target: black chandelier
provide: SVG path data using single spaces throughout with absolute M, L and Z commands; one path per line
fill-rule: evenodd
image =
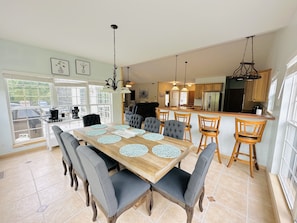
M 104 92 L 110 92 L 115 93 L 113 92 L 120 93 L 131 93 L 131 91 L 126 87 L 118 86 L 119 82 L 124 81 L 122 80 L 116 80 L 116 72 L 117 68 L 116 63 L 116 58 L 115 41 L 115 31 L 118 27 L 117 25 L 113 24 L 111 26 L 112 30 L 113 28 L 114 38 L 114 60 L 113 77 L 111 78 L 109 78 L 105 80 L 106 83 L 103 89 Z
M 258 72 L 255 68 L 254 65 L 255 65 L 254 61 L 253 52 L 253 40 L 254 36 L 248 36 L 250 37 L 246 37 L 246 43 L 244 52 L 242 60 L 240 63 L 239 67 L 234 71 L 232 76 L 228 76 L 229 79 L 234 79 L 238 81 L 242 81 L 245 80 L 249 81 L 261 78 L 261 77 Z M 252 58 L 251 62 L 246 62 L 245 59 L 245 55 L 248 43 L 248 42 L 251 37 L 251 46 Z

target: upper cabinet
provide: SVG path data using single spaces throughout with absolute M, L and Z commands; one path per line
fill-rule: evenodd
M 202 95 L 204 90 L 204 84 L 196 84 L 195 87 L 195 98 L 198 99 L 202 99 Z
M 245 89 L 246 95 L 246 100 L 256 102 L 266 102 L 267 100 L 269 88 L 270 79 L 271 69 L 270 69 L 259 72 L 259 73 L 261 77 L 260 79 L 257 79 L 253 81 L 247 82 L 245 86 L 247 88 Z
M 221 92 L 223 89 L 223 83 L 211 83 L 207 84 L 196 84 L 195 87 L 195 98 L 198 99 L 202 99 L 203 92 L 214 92 L 212 91 Z

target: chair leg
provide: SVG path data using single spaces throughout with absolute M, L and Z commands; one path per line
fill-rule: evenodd
M 203 186 L 199 199 L 199 208 L 202 213 L 203 211 L 203 200 L 205 192 L 205 190 L 204 186 Z
M 68 174 L 67 173 L 67 167 L 65 162 L 63 158 L 62 157 L 62 162 L 64 169 L 64 175 Z
M 88 188 L 89 184 L 87 180 L 86 179 L 83 183 L 84 191 L 85 191 L 86 201 L 86 206 L 89 206 L 89 192 Z
M 185 210 L 186 210 L 187 218 L 187 223 L 191 223 L 192 221 L 194 209 L 193 207 L 190 207 L 186 205 Z
M 92 220 L 95 221 L 96 221 L 97 215 L 97 211 L 96 204 L 93 198 L 91 198 L 91 204 L 93 212 L 93 216 Z
M 67 168 L 69 168 L 70 182 L 70 186 L 73 187 L 73 173 L 72 175 L 73 169 L 72 165 L 71 165 Z
M 253 156 L 253 145 L 250 144 L 249 147 L 249 157 L 250 161 L 249 159 L 250 167 L 250 174 L 252 178 L 254 177 L 253 174 L 253 163 L 254 165 Z
M 254 143 L 253 146 L 253 156 L 256 169 L 257 170 L 259 170 L 259 167 L 257 161 L 256 148 Z
M 146 202 L 146 208 L 148 212 L 149 217 L 151 215 L 152 203 L 152 192 L 151 189 L 147 195 Z
M 202 150 L 201 145 L 202 147 L 202 143 L 204 136 L 202 133 L 201 137 L 200 142 L 198 146 L 196 154 L 197 154 Z
M 236 141 L 234 146 L 233 151 L 231 155 L 230 159 L 227 165 L 227 167 L 230 167 L 232 165 L 233 161 L 237 159 L 238 154 L 237 151 L 239 148 L 239 142 Z
M 220 164 L 222 163 L 220 153 L 218 139 L 217 135 L 215 138 L 217 147 L 216 149 L 218 157 L 218 160 Z
M 72 170 L 72 174 L 74 181 L 75 185 L 74 189 L 75 189 L 76 192 L 78 188 L 78 182 L 76 174 L 75 175 L 74 170 Z

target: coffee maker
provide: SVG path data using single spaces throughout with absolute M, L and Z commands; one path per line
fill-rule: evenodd
M 49 120 L 56 121 L 58 120 L 58 110 L 56 109 L 51 109 L 50 111 L 50 115 Z
M 74 107 L 74 109 L 72 111 L 72 118 L 75 119 L 79 119 L 78 113 L 79 111 L 78 107 Z

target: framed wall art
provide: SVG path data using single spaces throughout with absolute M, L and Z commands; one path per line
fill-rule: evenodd
M 82 75 L 90 75 L 90 62 L 76 59 L 75 62 L 76 69 L 76 73 Z
M 69 68 L 69 61 L 55 58 L 50 58 L 51 64 L 51 70 L 52 74 L 65 75 L 70 75 Z

